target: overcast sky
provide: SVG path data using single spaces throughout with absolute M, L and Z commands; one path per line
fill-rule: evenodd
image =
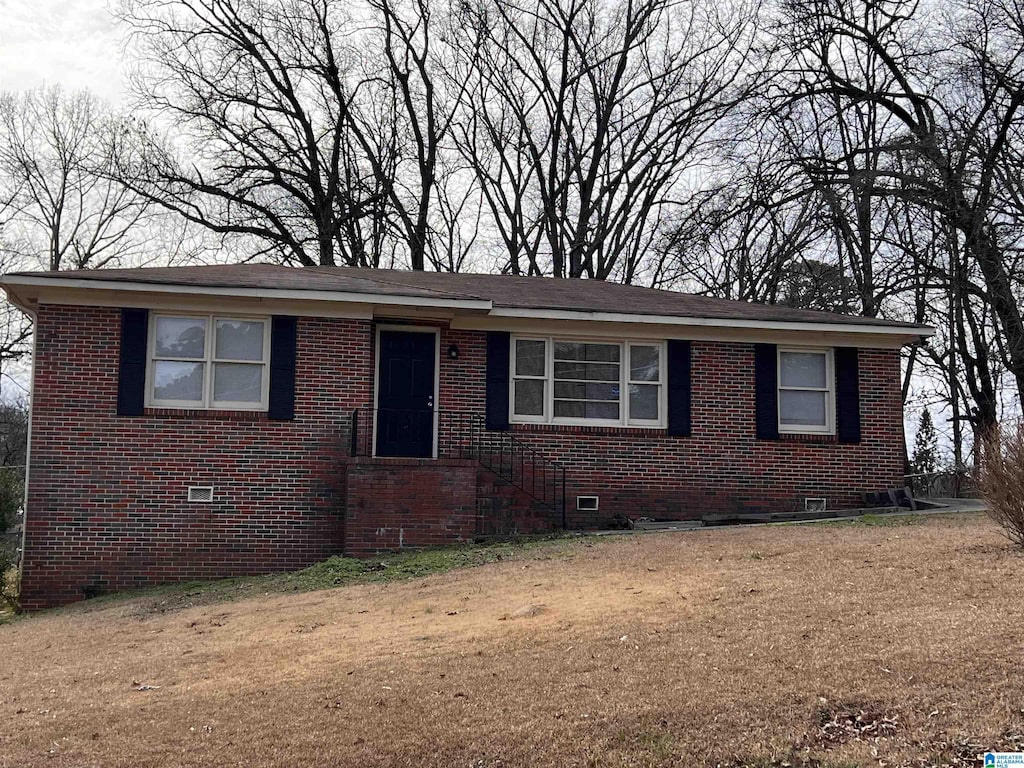
M 88 88 L 102 97 L 115 102 L 121 98 L 123 93 L 119 43 L 120 38 L 108 11 L 108 0 L 0 0 L 0 90 L 18 90 L 48 84 L 60 84 L 69 89 Z

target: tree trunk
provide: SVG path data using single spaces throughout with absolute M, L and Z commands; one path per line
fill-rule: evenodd
M 1006 342 L 1008 359 L 1007 364 L 1016 381 L 1018 393 L 1024 397 L 1024 324 L 1001 253 L 993 241 L 991 234 L 977 226 L 968 236 L 965 247 L 973 252 L 981 269 L 989 295 L 988 299 L 1003 331 Z

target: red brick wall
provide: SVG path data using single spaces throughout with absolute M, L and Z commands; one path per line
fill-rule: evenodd
M 21 599 L 26 609 L 72 601 L 93 593 L 160 582 L 258 573 L 298 568 L 341 552 L 344 526 L 342 456 L 347 453 L 346 438 L 351 410 L 371 403 L 373 359 L 370 322 L 303 318 L 298 321 L 296 420 L 288 422 L 269 421 L 264 413 L 152 410 L 140 418 L 116 417 L 120 314 L 118 309 L 44 306 L 39 310 L 26 539 Z M 214 504 L 187 503 L 188 485 L 213 485 L 216 493 Z
M 668 437 L 663 430 L 542 425 L 513 425 L 513 435 L 567 466 L 570 527 L 605 526 L 614 514 L 699 519 L 704 513 L 769 512 L 802 509 L 806 497 L 826 497 L 830 508 L 858 506 L 861 491 L 902 485 L 903 438 L 899 351 L 862 348 L 859 353 L 862 443 L 841 445 L 832 438 L 791 436 L 777 441 L 757 440 L 755 434 L 753 344 L 710 342 L 692 343 L 692 438 Z M 457 382 L 447 399 L 442 385 L 441 408 L 471 404 L 481 410 L 485 391 L 484 369 L 479 361 L 485 350 L 485 333 L 460 333 L 460 360 L 474 361 L 460 366 L 448 377 Z M 575 512 L 575 495 L 600 495 L 599 513 Z
M 211 578 L 298 568 L 344 550 L 354 555 L 465 539 L 474 533 L 477 489 L 492 487 L 478 480 L 476 469 L 458 464 L 346 462 L 351 411 L 373 403 L 373 325 L 368 321 L 299 318 L 296 420 L 276 423 L 262 414 L 152 409 L 139 418 L 116 417 L 119 317 L 118 309 L 45 306 L 39 311 L 31 463 L 22 593 L 23 607 L 36 608 L 78 599 L 89 594 L 172 580 Z M 514 426 L 513 434 L 568 467 L 571 526 L 603 526 L 616 514 L 698 518 L 706 512 L 771 511 L 802 507 L 804 496 L 825 496 L 832 507 L 856 505 L 859 491 L 897 485 L 902 471 L 902 422 L 897 350 L 860 350 L 863 443 L 847 446 L 818 438 L 760 442 L 754 438 L 753 346 L 744 343 L 693 343 L 693 437 L 673 438 L 661 431 L 595 427 Z M 440 408 L 484 414 L 485 333 L 441 329 Z M 187 503 L 187 485 L 214 485 L 214 504 Z M 600 495 L 599 513 L 575 514 L 576 494 Z M 529 500 L 517 499 L 504 507 L 530 509 Z M 451 344 L 458 346 L 458 360 L 447 356 Z M 537 527 L 534 514 L 520 529 Z
M 472 539 L 476 531 L 477 463 L 470 460 L 373 459 L 358 458 L 347 462 L 345 553 L 354 556 L 370 556 L 383 552 L 450 544 Z

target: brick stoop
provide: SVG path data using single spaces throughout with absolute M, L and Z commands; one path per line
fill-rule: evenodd
M 561 527 L 560 512 L 556 513 L 526 492 L 470 459 L 425 459 L 356 457 L 343 459 L 345 479 L 345 555 L 368 558 L 383 553 L 450 544 L 471 540 L 477 536 L 549 533 Z
M 358 457 L 343 459 L 345 478 L 345 555 L 357 557 L 370 557 L 382 553 L 450 544 L 472 539 L 476 532 L 477 464 L 474 460 L 452 459 L 426 459 Z

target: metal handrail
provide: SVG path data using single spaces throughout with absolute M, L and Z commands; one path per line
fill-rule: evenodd
M 478 414 L 465 411 L 443 409 L 419 410 L 359 408 L 352 411 L 349 440 L 350 453 L 353 457 L 374 455 L 374 431 L 377 417 L 380 412 L 417 414 L 432 413 L 437 458 L 471 458 L 502 479 L 517 487 L 538 502 L 561 516 L 562 529 L 567 528 L 566 509 L 566 473 L 564 465 L 515 437 L 508 431 L 487 429 L 485 419 Z
M 977 490 L 977 482 L 974 471 L 966 467 L 959 469 L 942 470 L 926 473 L 916 473 L 904 475 L 904 483 L 911 488 L 915 496 L 919 498 L 959 498 L 963 496 L 969 497 L 975 494 Z

